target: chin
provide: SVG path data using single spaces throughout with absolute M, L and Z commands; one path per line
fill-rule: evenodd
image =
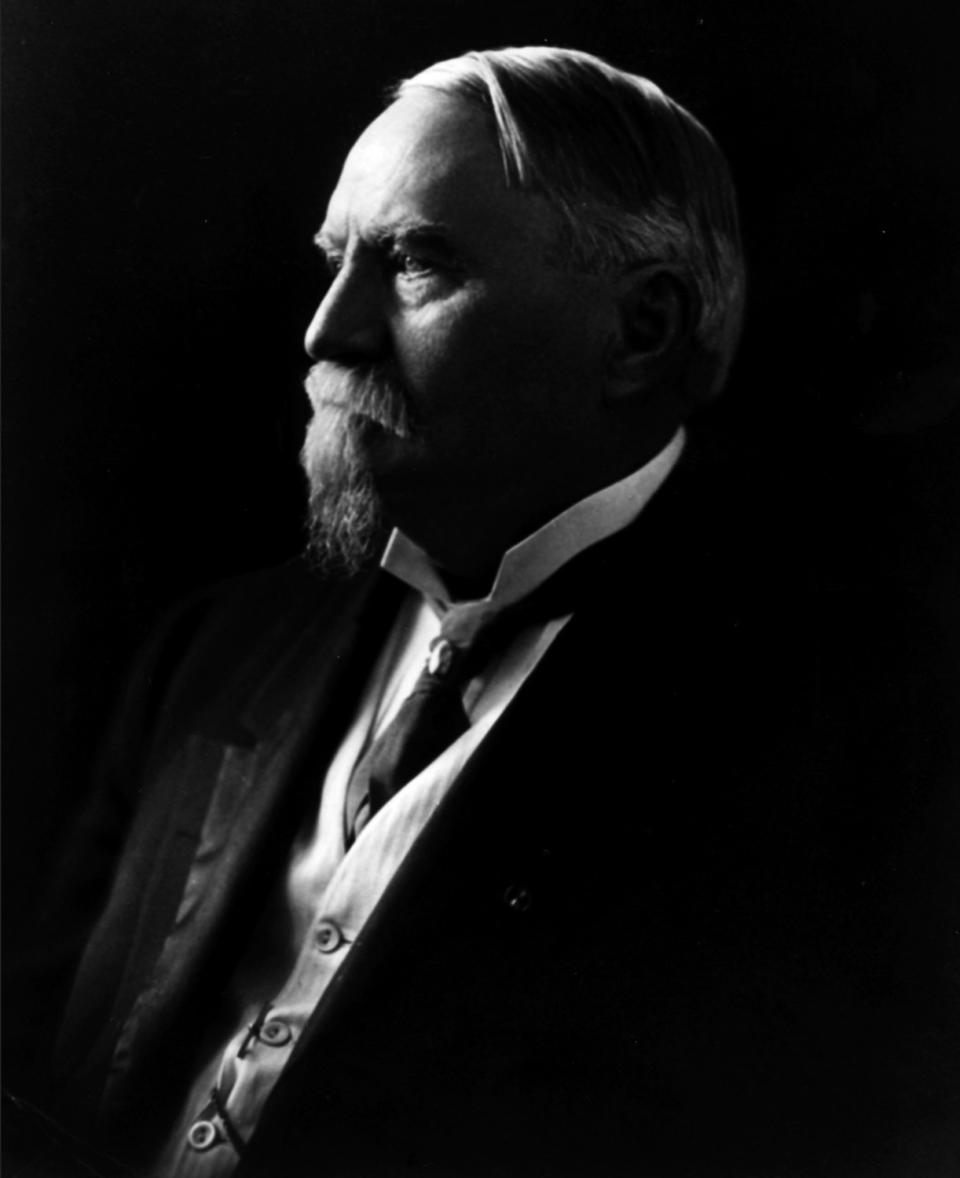
M 320 406 L 310 424 L 301 454 L 301 462 L 309 483 L 308 553 L 315 566 L 327 575 L 352 575 L 371 563 L 379 553 L 384 535 L 380 499 L 366 451 L 368 447 L 365 437 L 372 427 L 378 434 L 387 432 L 373 423 L 347 415 L 339 408 Z

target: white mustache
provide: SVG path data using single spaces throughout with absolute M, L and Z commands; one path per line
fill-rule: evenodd
M 321 361 L 311 368 L 303 385 L 315 413 L 332 410 L 356 417 L 366 418 L 401 437 L 409 436 L 412 431 L 412 417 L 405 392 L 393 379 L 371 366 L 363 369 L 349 369 L 330 361 Z

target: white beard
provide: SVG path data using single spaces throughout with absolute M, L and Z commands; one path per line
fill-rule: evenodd
M 305 387 L 314 409 L 301 453 L 301 463 L 309 481 L 309 553 L 316 564 L 326 573 L 352 575 L 376 556 L 384 530 L 379 499 L 358 445 L 359 434 L 371 421 L 401 437 L 411 436 L 411 421 L 404 394 L 391 379 L 373 369 L 354 371 L 331 362 L 320 362 L 310 370 Z

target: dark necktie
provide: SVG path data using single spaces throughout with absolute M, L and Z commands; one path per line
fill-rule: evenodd
M 373 815 L 405 785 L 468 729 L 470 723 L 463 706 L 462 693 L 464 686 L 490 652 L 490 636 L 497 627 L 491 626 L 486 633 L 482 629 L 468 644 L 457 636 L 454 615 L 448 615 L 437 638 L 433 640 L 424 666 L 416 683 L 394 718 L 373 742 L 355 768 L 348 787 L 345 813 L 348 842 L 353 841 Z

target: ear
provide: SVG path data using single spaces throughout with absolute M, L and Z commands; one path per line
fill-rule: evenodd
M 696 295 L 690 282 L 681 271 L 667 263 L 649 263 L 632 267 L 617 278 L 615 294 L 618 316 L 618 332 L 611 349 L 608 368 L 607 399 L 612 403 L 644 396 L 679 377 L 688 358 L 697 309 Z

